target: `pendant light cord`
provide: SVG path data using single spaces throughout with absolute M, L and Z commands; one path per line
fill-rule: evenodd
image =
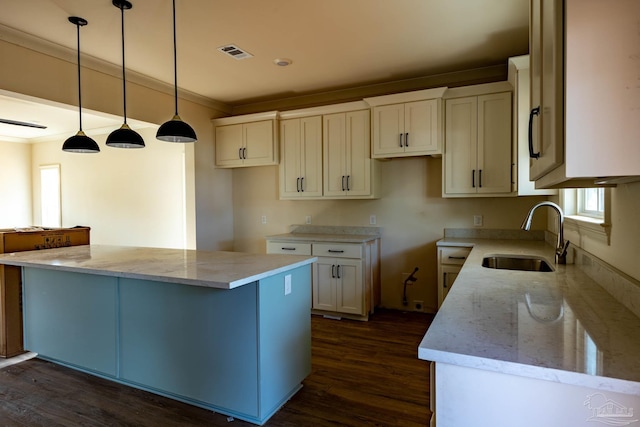
M 124 106 L 123 110 L 124 120 L 124 124 L 127 124 L 126 100 L 126 91 L 125 68 L 125 50 L 124 17 L 124 5 L 120 5 L 121 13 L 121 24 L 122 46 L 122 68 L 123 90 L 123 94 Z
M 81 85 L 80 56 L 80 23 L 76 24 L 77 30 L 77 60 L 78 82 L 78 87 L 79 109 L 80 112 L 79 117 L 79 130 L 82 131 L 82 113 L 81 115 L 82 107 Z
M 176 25 L 176 11 L 175 0 L 173 0 L 173 37 L 174 59 L 174 89 L 175 115 L 178 116 L 178 97 L 177 76 L 177 56 Z

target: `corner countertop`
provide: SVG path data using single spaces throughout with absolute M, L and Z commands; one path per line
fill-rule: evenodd
M 0 264 L 93 274 L 165 282 L 224 289 L 232 289 L 301 266 L 313 263 L 317 258 L 308 256 L 269 254 L 255 254 L 235 252 L 173 249 L 100 245 L 84 245 L 61 248 L 0 254 Z
M 295 225 L 293 225 L 289 233 L 266 236 L 266 239 L 272 241 L 306 241 L 327 242 L 350 243 L 365 243 L 380 238 L 380 228 L 376 227 L 340 226 Z
M 554 248 L 543 241 L 499 240 L 463 238 L 448 238 L 438 242 L 439 246 L 465 246 L 473 248 L 445 300 L 419 346 L 418 355 L 420 359 L 533 378 L 630 394 L 640 397 L 640 319 L 584 273 L 578 265 L 553 265 Z M 492 269 L 481 267 L 483 257 L 490 254 L 521 254 L 542 256 L 555 268 L 555 272 L 532 272 Z

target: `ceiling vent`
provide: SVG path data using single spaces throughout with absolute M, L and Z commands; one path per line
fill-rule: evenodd
M 253 57 L 253 55 L 247 52 L 232 44 L 217 48 L 219 51 L 234 58 L 234 59 L 239 60 Z

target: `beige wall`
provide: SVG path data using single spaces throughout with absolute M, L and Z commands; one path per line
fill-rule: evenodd
M 582 233 L 578 235 L 574 232 L 566 233 L 566 238 L 572 241 L 572 244 L 579 246 L 626 274 L 640 281 L 640 220 L 640 182 L 628 184 L 620 184 L 616 187 L 611 189 L 611 228 L 610 245 L 601 238 L 593 237 L 588 234 Z M 550 229 L 554 226 L 550 224 Z
M 26 227 L 32 224 L 31 183 L 31 146 L 27 144 L 0 141 L 0 207 L 0 228 Z
M 371 200 L 278 201 L 278 166 L 237 169 L 233 170 L 233 191 L 235 251 L 265 252 L 265 236 L 289 231 L 290 224 L 303 224 L 306 215 L 311 215 L 313 225 L 369 225 L 369 215 L 376 214 L 378 226 L 382 228 L 381 252 L 382 260 L 382 305 L 391 308 L 402 308 L 402 273 L 412 271 L 415 266 L 419 267 L 418 280 L 408 291 L 408 301 L 423 300 L 427 310 L 435 310 L 437 291 L 436 241 L 442 238 L 444 227 L 473 227 L 473 215 L 484 215 L 484 228 L 518 228 L 531 205 L 545 198 L 534 197 L 520 198 L 487 198 L 441 199 L 441 158 L 415 157 L 381 162 L 381 199 Z M 535 219 L 534 228 L 545 228 L 546 213 Z M 262 215 L 267 215 L 267 224 L 263 225 L 260 220 Z
M 211 250 L 231 248 L 233 237 L 233 221 L 231 191 L 231 171 L 213 168 L 213 133 L 210 118 L 226 114 L 215 106 L 206 105 L 189 99 L 180 99 L 179 107 L 182 118 L 194 127 L 199 139 L 197 143 L 185 145 L 186 218 L 188 246 Z M 51 54 L 42 53 L 36 48 L 0 40 L 0 56 L 4 64 L 12 65 L 0 67 L 0 89 L 39 98 L 45 101 L 70 105 L 77 105 L 77 78 L 74 51 L 64 51 Z M 111 70 L 83 65 L 82 75 L 83 89 L 83 108 L 118 115 L 122 115 L 122 81 L 117 73 L 113 74 Z M 160 124 L 171 118 L 173 111 L 173 93 L 171 87 L 157 88 L 161 84 L 147 85 L 138 78 L 136 83 L 129 82 L 127 86 L 127 112 L 129 117 L 155 124 Z M 105 179 L 118 173 L 118 165 L 114 164 L 112 170 L 107 172 Z M 44 45 L 43 50 L 50 48 Z
M 162 142 L 155 139 L 156 127 L 137 130 L 146 142 L 146 148 L 132 150 L 112 148 L 105 145 L 107 135 L 92 135 L 102 150 L 96 154 L 83 154 L 62 152 L 60 140 L 33 144 L 32 166 L 34 225 L 40 224 L 40 194 L 39 165 L 61 164 L 62 227 L 70 227 L 80 225 L 91 226 L 91 243 L 137 246 L 181 248 L 187 247 L 185 199 L 185 145 Z

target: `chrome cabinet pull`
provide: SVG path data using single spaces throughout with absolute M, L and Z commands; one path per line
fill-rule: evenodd
M 529 116 L 528 138 L 529 146 L 529 154 L 530 158 L 538 159 L 540 156 L 540 152 L 534 154 L 533 147 L 533 117 L 534 115 L 538 116 L 540 113 L 540 106 L 539 106 L 532 109 Z
M 405 133 L 405 147 L 408 147 L 409 145 L 409 134 L 407 133 Z

